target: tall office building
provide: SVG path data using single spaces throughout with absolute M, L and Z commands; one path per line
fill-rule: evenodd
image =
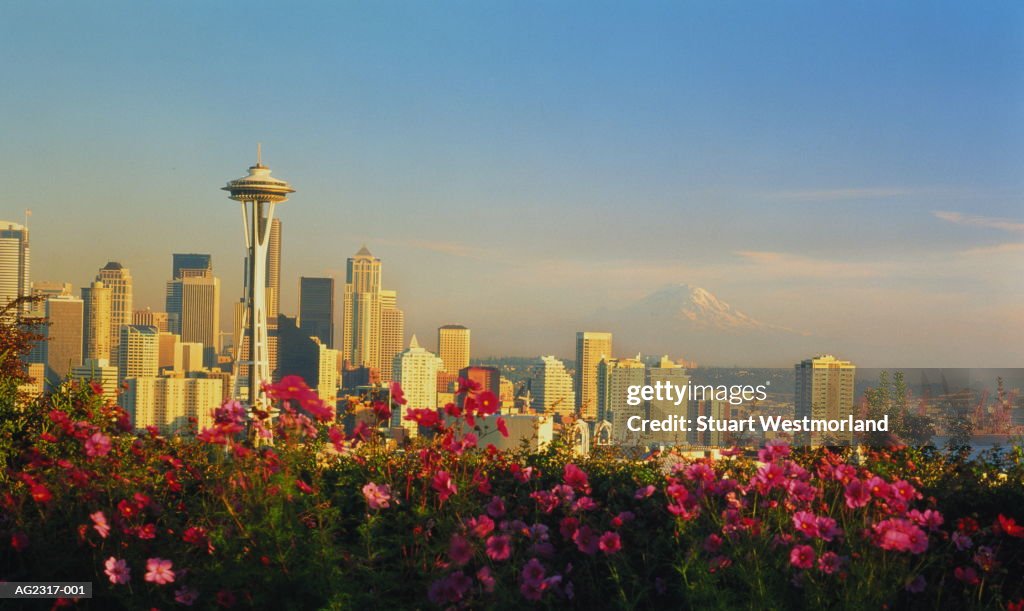
M 35 318 L 41 318 L 46 316 L 46 300 L 51 297 L 68 296 L 73 296 L 73 287 L 71 283 L 67 282 L 39 281 L 33 281 L 31 284 L 30 295 L 37 297 L 41 297 L 41 300 L 32 304 L 28 311 L 28 316 Z
M 266 278 L 265 277 L 268 325 L 276 325 L 280 302 L 281 241 L 281 219 L 274 217 L 271 222 L 271 229 L 267 249 Z
M 181 336 L 182 341 L 203 343 L 206 363 L 210 367 L 216 364 L 216 358 L 220 351 L 220 280 L 212 275 L 212 270 L 199 270 L 183 269 L 181 277 L 167 283 L 166 303 L 167 307 L 169 331 Z
M 172 256 L 172 280 L 180 279 L 188 275 L 204 275 L 208 270 L 212 275 L 212 256 L 208 254 L 190 253 L 174 253 Z
M 380 368 L 381 314 L 381 261 L 372 255 L 364 245 L 354 256 L 348 259 L 343 306 L 343 340 L 342 353 L 345 361 L 355 366 L 364 366 Z
M 674 362 L 664 355 L 657 366 L 648 368 L 647 385 L 653 386 L 657 384 L 670 384 L 676 387 L 684 387 L 691 381 L 687 370 L 682 364 Z M 687 417 L 688 411 L 688 401 L 684 399 L 677 406 L 675 400 L 664 398 L 660 400 L 654 398 L 647 403 L 648 418 L 652 420 L 664 420 L 670 417 Z M 659 431 L 650 433 L 648 440 L 669 445 L 678 445 L 688 441 L 685 432 Z
M 124 407 L 129 414 L 133 425 L 136 429 L 143 429 L 149 426 L 156 426 L 163 434 L 184 433 L 190 429 L 189 418 L 197 419 L 196 428 L 200 431 L 213 425 L 212 412 L 222 401 L 224 380 L 220 378 L 171 378 L 137 377 L 126 379 L 127 389 L 122 399 Z
M 795 365 L 795 415 L 798 419 L 806 417 L 813 419 L 845 419 L 853 414 L 854 388 L 856 367 L 852 362 L 840 360 L 831 355 L 821 355 L 807 359 Z M 795 441 L 799 444 L 819 445 L 828 438 L 844 443 L 852 443 L 853 435 L 851 431 L 837 433 L 803 432 L 797 434 Z
M 299 285 L 299 325 L 303 332 L 316 337 L 328 348 L 334 348 L 334 334 L 335 292 L 334 279 L 329 277 L 301 277 Z
M 30 267 L 29 234 L 27 226 L 7 221 L 0 221 L 0 309 L 15 299 L 30 295 Z
M 443 365 L 440 358 L 420 346 L 414 334 L 408 349 L 394 358 L 393 369 L 394 379 L 401 385 L 408 403 L 393 413 L 392 425 L 405 427 L 411 437 L 415 437 L 419 431 L 416 423 L 405 420 L 404 415 L 407 409 L 435 409 L 437 405 L 437 375 Z
M 72 368 L 82 364 L 84 303 L 82 299 L 66 296 L 57 296 L 46 299 L 45 315 L 49 323 L 44 330 L 45 341 L 41 342 L 42 362 L 46 364 L 46 377 L 49 384 L 53 387 L 68 376 Z
M 83 335 L 83 358 L 95 361 L 101 360 L 109 362 L 111 358 L 111 290 L 102 281 L 96 280 L 88 287 L 82 288 L 81 292 L 84 308 Z
M 117 368 L 110 365 L 108 360 L 104 359 L 97 360 L 93 359 L 84 359 L 83 364 L 72 368 L 70 377 L 84 383 L 93 382 L 98 384 L 102 390 L 105 397 L 110 398 L 116 397 L 119 381 Z
M 157 330 L 158 358 L 158 369 L 161 374 L 167 371 L 177 372 L 183 371 L 182 364 L 182 351 L 181 347 L 180 336 L 166 332 Z
M 111 261 L 99 270 L 95 280 L 102 282 L 111 292 L 110 320 L 109 328 L 110 332 L 110 359 L 112 365 L 117 366 L 117 360 L 119 353 L 120 328 L 125 325 L 132 324 L 133 300 L 133 281 L 129 270 L 120 263 Z
M 612 422 L 612 437 L 615 443 L 637 445 L 641 442 L 640 435 L 628 430 L 627 425 L 629 418 L 634 416 L 645 417 L 645 407 L 642 401 L 637 405 L 628 405 L 628 388 L 632 386 L 643 386 L 646 378 L 646 369 L 638 354 L 637 358 L 629 359 L 604 358 L 598 363 L 597 386 L 597 420 Z
M 452 324 L 443 326 L 438 329 L 438 354 L 444 362 L 444 371 L 448 373 L 455 373 L 464 368 L 469 366 L 470 360 L 470 329 L 464 326 Z
M 694 423 L 701 417 L 712 418 L 718 421 L 727 421 L 733 419 L 735 407 L 726 400 L 714 399 L 709 395 L 702 399 L 695 399 L 689 402 L 689 406 L 687 412 L 689 420 Z M 694 426 L 686 433 L 688 442 L 693 445 L 719 448 L 736 444 L 736 432 L 709 430 L 700 431 Z
M 119 343 L 119 350 L 118 373 L 120 379 L 157 376 L 159 371 L 159 333 L 155 327 L 132 325 L 121 326 L 121 335 Z
M 566 370 L 562 361 L 553 356 L 541 356 L 537 365 L 533 368 L 530 380 L 530 392 L 532 399 L 530 407 L 535 411 L 548 414 L 571 415 L 575 412 L 575 396 L 573 379 Z
M 403 351 L 404 343 L 404 312 L 397 307 L 397 292 L 390 290 L 381 290 L 381 355 L 380 374 L 383 381 L 387 382 L 393 379 L 393 366 L 394 358 Z
M 166 333 L 169 332 L 168 314 L 165 312 L 160 312 L 154 311 L 147 307 L 145 310 L 135 310 L 132 315 L 132 319 L 130 324 L 152 326 L 156 327 L 158 331 Z
M 576 369 L 574 383 L 574 387 L 576 398 L 576 405 L 582 418 L 586 420 L 594 420 L 597 416 L 598 401 L 597 374 L 598 365 L 602 359 L 612 357 L 612 334 L 605 332 L 585 332 L 577 332 L 576 343 Z

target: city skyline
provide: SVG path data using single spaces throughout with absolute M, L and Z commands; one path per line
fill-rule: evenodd
M 820 8 L 647 5 L 599 14 L 541 5 L 508 16 L 501 7 L 466 7 L 446 20 L 423 9 L 335 7 L 313 21 L 298 11 L 284 18 L 281 38 L 262 46 L 201 25 L 230 17 L 224 7 L 131 7 L 116 25 L 81 6 L 47 17 L 33 6 L 13 7 L 8 22 L 36 24 L 4 32 L 0 46 L 12 61 L 9 94 L 0 97 L 0 110 L 13 119 L 0 156 L 8 175 L 4 217 L 14 222 L 32 208 L 32 279 L 86 287 L 105 261 L 119 261 L 133 273 L 135 309 L 160 309 L 170 253 L 209 252 L 217 262 L 223 321 L 242 291 L 237 218 L 217 189 L 262 140 L 274 170 L 303 186 L 302 205 L 282 211 L 281 312 L 296 315 L 299 276 L 330 276 L 343 285 L 345 260 L 364 243 L 387 264 L 385 285 L 401 291 L 406 333 L 429 339 L 438 326 L 456 319 L 474 330 L 474 355 L 573 356 L 572 333 L 597 327 L 616 334 L 617 357 L 652 351 L 637 333 L 592 319 L 615 316 L 670 286 L 698 286 L 763 325 L 788 330 L 812 343 L 772 353 L 770 340 L 727 351 L 715 336 L 683 335 L 670 353 L 703 363 L 786 366 L 810 353 L 831 352 L 866 366 L 1020 366 L 1024 341 L 1024 215 L 1021 202 L 1022 110 L 1020 6 L 991 4 L 987 10 L 869 4 Z M 234 93 L 254 61 L 268 71 L 290 75 L 294 86 L 246 109 Z M 126 50 L 112 28 L 146 33 Z M 80 48 L 70 28 L 89 28 L 96 40 Z

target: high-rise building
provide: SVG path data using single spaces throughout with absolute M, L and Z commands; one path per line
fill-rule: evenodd
M 73 288 L 71 283 L 67 282 L 39 281 L 33 281 L 31 284 L 30 295 L 41 298 L 39 302 L 33 303 L 31 308 L 29 308 L 28 315 L 34 318 L 41 318 L 46 316 L 46 299 L 51 297 L 68 296 L 73 296 Z
M 68 376 L 72 368 L 82 364 L 84 305 L 82 299 L 66 296 L 56 296 L 46 299 L 45 315 L 49 323 L 44 329 L 45 341 L 40 342 L 43 363 L 47 365 L 46 374 L 48 383 L 53 387 Z
M 296 324 L 296 319 L 279 314 L 278 320 L 279 340 L 279 376 L 297 375 L 302 378 L 310 388 L 316 388 L 322 400 L 332 403 L 336 400 L 339 383 L 338 351 L 327 347 L 318 337 L 308 334 Z
M 104 359 L 97 360 L 93 359 L 85 359 L 82 365 L 72 368 L 70 377 L 83 382 L 94 382 L 98 384 L 102 390 L 105 397 L 111 398 L 116 396 L 118 385 L 118 372 L 117 368 L 110 365 L 108 360 Z
M 393 379 L 392 371 L 394 358 L 403 351 L 404 343 L 404 312 L 397 307 L 397 292 L 392 290 L 381 290 L 381 354 L 380 375 L 385 382 Z
M 220 350 L 220 280 L 212 275 L 212 271 L 208 270 L 193 273 L 191 269 L 182 269 L 183 277 L 167 282 L 167 310 L 169 321 L 169 331 L 181 336 L 182 341 L 203 343 L 206 363 L 210 367 L 216 364 L 216 357 Z
M 572 415 L 575 410 L 575 393 L 573 387 L 573 378 L 568 374 L 562 361 L 553 356 L 541 356 L 538 363 L 531 372 L 530 385 L 530 393 L 532 397 L 531 407 L 534 411 L 547 414 Z
M 469 366 L 470 360 L 470 329 L 461 325 L 452 324 L 441 326 L 438 330 L 438 354 L 444 362 L 444 372 L 455 373 L 464 368 Z
M 462 368 L 458 372 L 458 377 L 474 382 L 480 385 L 480 391 L 491 391 L 496 397 L 500 397 L 501 387 L 501 379 L 500 372 L 497 367 L 481 366 L 470 366 Z M 460 396 L 458 400 L 459 405 L 462 406 L 464 397 Z
M 166 371 L 171 371 L 175 372 L 182 371 L 182 352 L 180 346 L 180 336 L 178 335 L 160 331 L 158 330 L 158 370 L 162 373 Z
M 405 420 L 404 415 L 407 409 L 436 409 L 437 403 L 436 378 L 443 364 L 439 357 L 421 347 L 414 334 L 408 349 L 394 358 L 393 369 L 394 378 L 402 387 L 407 403 L 394 411 L 392 419 L 392 425 L 405 427 L 410 437 L 415 437 L 418 433 L 417 423 Z
M 169 332 L 168 314 L 165 312 L 160 312 L 154 311 L 147 307 L 145 310 L 136 310 L 133 312 L 131 324 L 150 326 L 154 326 L 161 332 Z
M 299 324 L 303 332 L 316 337 L 329 348 L 334 348 L 334 332 L 335 294 L 334 279 L 329 277 L 301 277 L 299 287 Z
M 96 280 L 88 287 L 81 288 L 81 292 L 84 308 L 83 335 L 83 359 L 97 361 L 102 360 L 109 364 L 111 355 L 111 290 L 102 281 Z
M 159 333 L 155 327 L 132 325 L 126 325 L 121 327 L 121 335 L 119 345 L 119 352 L 118 371 L 120 379 L 143 377 L 154 377 L 158 375 L 159 367 Z
M 574 382 L 574 387 L 576 398 L 576 405 L 582 418 L 586 420 L 594 420 L 597 416 L 598 391 L 597 386 L 597 371 L 598 365 L 602 359 L 612 357 L 612 334 L 607 332 L 584 332 L 577 332 L 576 343 L 576 368 Z
M 189 418 L 194 418 L 199 431 L 213 425 L 212 411 L 223 401 L 222 379 L 201 377 L 179 378 L 136 377 L 125 380 L 128 387 L 122 399 L 124 407 L 129 414 L 133 425 L 136 429 L 143 429 L 149 426 L 155 426 L 164 434 L 185 433 L 190 430 Z
M 99 270 L 95 280 L 102 282 L 104 286 L 110 290 L 111 297 L 109 330 L 110 334 L 110 360 L 112 365 L 116 366 L 119 353 L 120 328 L 125 325 L 132 324 L 133 298 L 133 281 L 129 270 L 120 263 L 111 261 Z
M 279 218 L 272 218 L 271 227 L 267 250 L 266 274 L 265 285 L 266 289 L 267 311 L 268 324 L 272 326 L 276 325 L 280 301 L 281 240 L 281 222 Z
M 638 445 L 640 441 L 640 434 L 628 430 L 627 425 L 629 418 L 634 416 L 645 417 L 645 407 L 642 401 L 637 405 L 628 405 L 628 388 L 632 386 L 644 386 L 646 371 L 645 365 L 638 356 L 633 359 L 604 358 L 598 363 L 597 386 L 597 420 L 608 421 L 612 423 L 612 438 L 616 443 L 623 444 Z
M 187 373 L 201 371 L 204 367 L 204 345 L 194 342 L 181 342 L 176 345 L 176 360 L 180 360 L 180 371 Z
M 0 309 L 20 297 L 30 296 L 30 269 L 29 232 L 27 226 L 7 221 L 0 221 Z
M 209 254 L 187 253 L 174 253 L 172 256 L 172 280 L 180 279 L 188 275 L 193 275 L 197 273 L 204 276 L 206 271 L 212 273 L 213 269 L 212 264 L 212 256 Z
M 381 314 L 381 261 L 372 255 L 364 245 L 354 256 L 348 259 L 343 305 L 342 329 L 343 341 L 342 351 L 344 360 L 352 365 L 380 368 Z
M 795 416 L 799 419 L 806 417 L 813 419 L 845 419 L 853 414 L 854 388 L 856 367 L 852 362 L 840 360 L 832 355 L 821 355 L 807 359 L 795 365 Z M 806 432 L 797 433 L 795 441 L 799 444 L 821 445 L 825 441 L 833 441 L 847 444 L 852 443 L 853 435 L 851 431 L 834 433 Z
M 710 394 L 701 399 L 696 398 L 690 402 L 687 412 L 689 420 L 694 423 L 701 417 L 712 418 L 717 421 L 727 421 L 733 419 L 734 406 L 730 405 L 727 400 L 713 398 Z M 733 438 L 736 433 L 726 431 L 710 430 L 698 430 L 698 427 L 692 426 L 686 434 L 688 442 L 693 445 L 719 448 L 733 445 L 737 441 Z
M 668 384 L 681 388 L 687 385 L 690 381 L 690 377 L 686 368 L 681 364 L 673 361 L 666 355 L 661 358 L 658 366 L 648 368 L 647 385 Z M 671 417 L 681 417 L 686 418 L 688 413 L 688 402 L 685 398 L 677 405 L 675 400 L 666 398 L 659 400 L 655 398 L 647 402 L 648 419 L 662 421 Z M 680 445 L 687 441 L 686 432 L 659 431 L 651 432 L 646 439 L 668 445 Z

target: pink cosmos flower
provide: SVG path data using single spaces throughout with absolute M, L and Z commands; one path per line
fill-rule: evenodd
M 831 575 L 839 571 L 842 565 L 842 558 L 832 551 L 828 551 L 821 555 L 818 560 L 818 567 L 820 571 L 826 574 Z
M 96 457 L 103 456 L 109 453 L 111 449 L 111 442 L 109 437 L 104 435 L 100 432 L 96 432 L 85 441 L 85 447 L 86 455 L 90 457 Z
M 473 551 L 469 542 L 464 538 L 456 534 L 451 537 L 448 554 L 451 561 L 458 566 L 462 566 L 471 560 Z
M 488 514 L 494 518 L 500 518 L 505 515 L 506 510 L 505 505 L 501 497 L 494 496 L 488 504 L 486 508 Z
M 810 538 L 814 538 L 818 536 L 819 532 L 817 524 L 817 517 L 812 513 L 804 511 L 798 511 L 793 516 L 794 527 L 805 536 Z
M 435 472 L 432 481 L 432 487 L 437 493 L 440 501 L 443 503 L 450 497 L 458 492 L 456 484 L 452 480 L 449 473 L 443 470 Z
M 191 606 L 199 599 L 199 592 L 193 588 L 183 586 L 175 591 L 174 600 L 180 604 L 187 606 Z
M 657 488 L 653 485 L 647 485 L 637 489 L 634 495 L 634 499 L 640 499 L 647 498 L 653 495 Z
M 564 468 L 564 472 L 563 479 L 565 484 L 577 491 L 585 493 L 589 492 L 589 484 L 587 474 L 580 469 L 573 463 L 567 463 Z
M 818 516 L 816 522 L 819 537 L 826 542 L 830 542 L 841 534 L 842 530 L 838 527 L 835 519 L 825 516 Z
M 915 524 L 909 520 L 898 518 L 891 518 L 871 526 L 875 536 L 876 545 L 882 549 L 893 551 L 908 552 L 919 554 L 927 550 L 928 544 L 927 535 Z
M 611 531 L 607 531 L 599 538 L 599 549 L 607 555 L 614 554 L 621 550 L 621 540 L 618 533 Z
M 115 585 L 126 584 L 130 581 L 130 570 L 125 560 L 116 558 L 112 556 L 105 561 L 105 573 L 108 577 L 111 583 Z
M 169 560 L 158 558 L 148 558 L 146 565 L 147 571 L 144 577 L 145 581 L 161 585 L 173 583 L 175 579 L 175 574 L 172 569 L 173 563 Z
M 589 526 L 584 525 L 578 528 L 573 535 L 572 539 L 576 544 L 578 549 L 582 552 L 588 555 L 594 555 L 599 549 L 599 541 L 597 535 L 593 532 Z
M 490 536 L 486 542 L 486 552 L 488 557 L 494 561 L 502 561 L 506 560 L 510 557 L 511 551 L 510 538 L 505 535 Z
M 488 593 L 493 592 L 495 585 L 495 580 L 491 573 L 490 568 L 485 566 L 478 570 L 476 574 L 477 579 L 479 580 L 484 591 Z
M 391 494 L 390 487 L 386 484 L 379 485 L 371 481 L 362 487 L 363 494 L 370 509 L 377 510 L 390 507 L 389 502 L 391 499 Z
M 105 538 L 109 535 L 110 527 L 104 514 L 102 511 L 98 511 L 89 515 L 94 523 L 93 527 L 99 534 L 101 538 Z
M 538 586 L 544 581 L 545 575 L 545 569 L 537 558 L 533 558 L 525 564 L 521 574 L 521 579 L 524 584 Z
M 866 506 L 871 500 L 871 489 L 862 481 L 858 479 L 854 479 L 845 486 L 845 494 L 846 504 L 849 508 L 853 509 Z
M 468 519 L 466 525 L 470 533 L 475 536 L 482 539 L 489 535 L 494 529 L 494 521 L 486 515 L 481 515 L 478 517 Z
M 790 557 L 790 561 L 791 565 L 801 569 L 809 569 L 813 567 L 815 559 L 815 551 L 808 545 L 797 545 L 791 550 Z

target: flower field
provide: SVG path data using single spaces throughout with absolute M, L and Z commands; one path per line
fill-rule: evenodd
M 405 411 L 426 433 L 400 452 L 387 447 L 372 424 L 343 430 L 336 414 L 296 377 L 267 388 L 280 414 L 271 421 L 267 412 L 232 402 L 216 408 L 214 426 L 187 437 L 134 432 L 126 412 L 92 386 L 68 387 L 15 408 L 15 379 L 3 379 L 0 484 L 0 578 L 10 581 L 92 581 L 92 600 L 57 600 L 55 605 L 89 608 L 524 608 L 883 608 L 1024 608 L 1024 455 L 1019 447 L 973 459 L 932 449 L 889 448 L 854 455 L 770 445 L 755 452 L 735 449 L 719 459 L 684 460 L 670 455 L 629 462 L 609 453 L 580 458 L 559 442 L 541 453 L 500 453 L 480 440 L 504 432 L 482 430 L 480 417 L 495 413 L 495 397 L 462 381 L 463 408 Z M 382 424 L 404 399 L 396 387 L 396 405 L 374 404 L 373 412 Z

